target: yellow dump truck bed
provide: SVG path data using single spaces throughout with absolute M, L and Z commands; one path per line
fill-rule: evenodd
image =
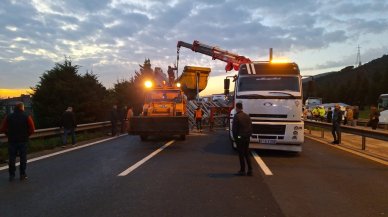
M 178 79 L 179 82 L 183 91 L 188 98 L 190 100 L 195 99 L 195 97 L 197 93 L 197 77 L 198 79 L 198 91 L 200 92 L 206 88 L 208 80 L 208 77 L 211 71 L 211 69 L 207 67 L 187 66 L 185 66 L 182 74 Z

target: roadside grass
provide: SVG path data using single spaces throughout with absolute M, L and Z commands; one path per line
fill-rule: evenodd
M 54 149 L 58 147 L 62 146 L 62 139 L 60 134 L 56 136 L 49 137 L 43 138 L 31 139 L 28 145 L 28 154 L 35 153 L 41 151 Z M 87 141 L 93 139 L 100 138 L 108 134 L 106 130 L 99 130 L 97 131 L 88 131 L 80 132 L 76 134 L 76 139 L 77 143 L 84 141 Z M 5 163 L 8 158 L 8 143 L 1 143 L 0 146 L 0 163 Z M 71 143 L 71 137 L 67 140 L 67 144 Z
M 359 118 L 362 119 L 369 119 L 370 109 L 371 108 L 365 108 L 364 110 L 360 110 L 359 113 Z

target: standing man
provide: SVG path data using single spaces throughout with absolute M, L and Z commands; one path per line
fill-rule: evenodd
M 347 106 L 346 109 L 347 112 L 346 113 L 347 125 L 354 126 L 353 123 L 354 123 L 353 120 L 353 115 L 354 117 L 353 113 L 353 109 L 349 106 Z
M 333 113 L 331 106 L 330 108 L 329 106 L 326 118 L 327 119 L 327 123 L 332 123 L 332 119 Z
M 214 121 L 215 111 L 215 107 L 211 107 L 210 110 L 209 121 L 209 125 L 210 131 L 213 131 L 214 123 L 215 119 Z
M 358 106 L 354 106 L 353 109 L 353 122 L 352 126 L 357 126 L 357 124 L 359 117 L 359 108 Z
M 203 113 L 204 113 L 201 107 L 201 106 L 200 104 L 194 112 L 194 116 L 196 124 L 197 130 L 200 132 L 202 132 L 202 121 Z
M 111 128 L 111 134 L 112 136 L 116 136 L 117 132 L 117 123 L 119 119 L 119 115 L 117 109 L 117 105 L 113 105 L 112 109 L 110 113 Z
M 370 109 L 370 111 L 369 118 L 370 118 L 368 123 L 369 125 L 370 126 L 371 126 L 373 130 L 376 130 L 378 126 L 379 118 L 380 114 L 375 105 L 372 105 Z
M 232 129 L 233 137 L 236 142 L 239 155 L 240 165 L 240 171 L 238 171 L 237 175 L 243 176 L 246 174 L 249 176 L 253 176 L 251 161 L 250 157 L 249 148 L 250 137 L 252 133 L 252 122 L 248 114 L 247 114 L 242 111 L 243 107 L 241 101 L 236 104 L 236 109 L 237 113 L 234 116 L 233 120 Z M 248 168 L 247 174 L 245 172 L 245 161 L 246 161 Z
M 332 125 L 332 133 L 334 140 L 332 143 L 333 144 L 339 144 L 340 142 L 340 126 L 342 119 L 342 112 L 340 109 L 340 108 L 339 104 L 335 104 L 335 107 L 333 112 Z
M 171 66 L 168 66 L 168 70 L 167 70 L 169 81 L 170 86 L 173 86 L 175 78 L 175 75 L 174 70 L 178 70 L 177 69 L 176 67 L 172 68 Z
M 62 140 L 63 144 L 62 148 L 66 147 L 67 143 L 67 137 L 69 133 L 71 136 L 72 145 L 74 146 L 76 143 L 75 130 L 76 126 L 76 122 L 75 115 L 73 111 L 72 107 L 68 107 L 64 113 L 63 113 L 61 121 L 61 127 L 63 127 L 64 132 Z
M 325 121 L 324 120 L 324 117 L 326 112 L 323 106 L 321 106 L 321 108 L 320 106 L 318 110 L 319 112 L 319 117 L 321 122 Z
M 21 102 L 17 103 L 13 113 L 4 118 L 0 131 L 0 132 L 4 132 L 8 138 L 8 143 L 9 163 L 8 161 L 9 169 L 9 181 L 13 181 L 15 177 L 16 166 L 15 165 L 17 152 L 20 154 L 20 166 L 19 170 L 20 174 L 20 180 L 26 180 L 27 178 L 26 170 L 27 162 L 27 144 L 29 140 L 29 136 L 34 133 L 35 129 L 34 123 L 30 115 L 27 115 L 24 111 L 24 104 Z
M 121 128 L 121 134 L 125 133 L 125 132 L 127 129 L 127 123 L 126 125 L 127 117 L 127 110 L 128 112 L 127 106 L 124 106 L 120 112 L 120 116 Z
M 128 106 L 128 109 L 126 117 L 127 121 L 128 121 L 127 130 L 129 130 L 131 126 L 130 125 L 130 120 L 134 115 L 133 111 L 132 106 Z

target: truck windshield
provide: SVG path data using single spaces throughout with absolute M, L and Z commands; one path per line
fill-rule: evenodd
M 146 102 L 170 102 L 181 103 L 182 101 L 182 96 L 180 92 L 181 91 L 173 90 L 154 90 L 146 94 Z
M 249 76 L 247 77 L 240 77 L 238 80 L 238 89 L 240 92 L 247 91 L 285 91 L 300 92 L 299 78 L 297 77 L 285 76 L 261 76 L 263 77 L 255 76 Z

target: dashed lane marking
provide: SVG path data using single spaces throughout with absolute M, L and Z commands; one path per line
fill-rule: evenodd
M 372 156 L 356 151 L 354 151 L 348 148 L 342 147 L 338 145 L 329 145 L 330 146 L 334 148 L 336 148 L 362 157 L 368 159 L 382 164 L 388 166 L 388 162 Z M 319 139 L 309 136 L 306 135 L 304 136 L 310 139 L 314 140 L 323 144 L 327 144 L 328 145 L 328 143 Z
M 269 169 L 265 163 L 256 152 L 252 151 L 251 152 L 254 158 L 263 171 L 265 175 L 269 176 L 274 174 L 272 172 L 270 169 Z
M 175 142 L 175 140 L 171 140 L 163 146 L 152 153 L 127 169 L 118 175 L 119 176 L 125 176 L 127 175 L 139 167 L 153 157 L 162 151 L 173 143 Z
M 205 136 L 208 134 L 201 132 L 203 133 L 197 132 L 189 132 L 191 133 L 187 136 Z
M 60 151 L 46 155 L 30 159 L 28 159 L 28 163 L 41 160 L 58 155 L 73 151 L 79 149 L 94 145 L 99 143 L 107 141 L 118 138 L 119 137 L 126 136 L 126 134 L 122 135 L 116 137 L 113 137 L 105 139 L 90 143 L 78 146 Z M 0 171 L 7 169 L 8 169 L 8 165 L 6 166 L 0 167 Z M 17 164 L 16 162 L 16 166 L 18 166 L 20 165 L 19 161 Z

